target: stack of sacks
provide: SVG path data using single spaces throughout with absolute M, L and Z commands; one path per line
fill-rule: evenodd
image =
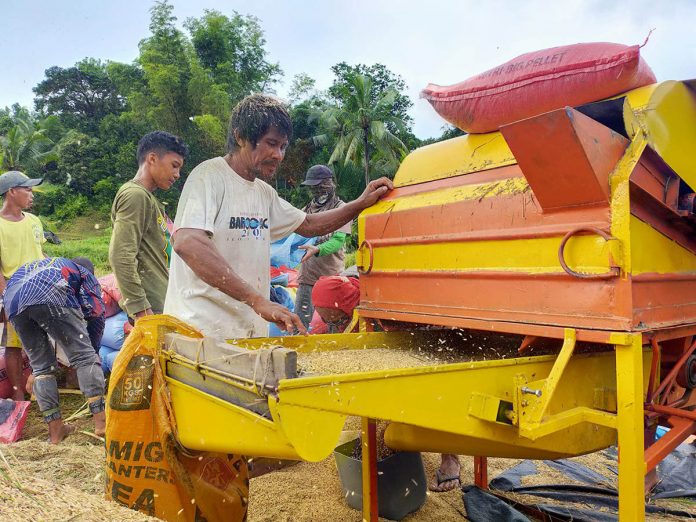
M 105 321 L 105 326 L 100 348 L 99 353 L 102 364 L 102 368 L 104 372 L 111 372 L 115 360 L 123 344 L 125 337 L 125 326 L 129 324 L 126 312 L 120 312 L 115 315 L 108 317 Z
M 293 312 L 297 285 L 298 267 L 306 251 L 298 248 L 303 245 L 313 245 L 317 238 L 306 238 L 294 233 L 286 238 L 277 241 L 271 244 L 271 263 L 270 270 L 271 278 L 270 301 L 281 304 Z M 282 331 L 273 323 L 269 323 L 269 336 L 276 337 L 288 335 L 288 332 Z
M 298 285 L 297 279 L 298 277 L 298 270 L 289 268 L 284 265 L 278 267 L 270 266 L 271 284 L 274 286 L 279 285 L 288 288 L 297 289 Z

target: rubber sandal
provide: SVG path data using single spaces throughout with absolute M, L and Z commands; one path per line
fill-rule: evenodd
M 444 476 L 439 469 L 436 472 L 436 477 L 437 487 L 441 486 L 444 483 L 450 481 L 456 481 L 456 484 L 451 487 L 447 489 L 434 489 L 430 486 L 428 490 L 435 492 L 446 492 L 460 487 L 461 485 L 460 471 L 455 475 L 448 476 Z

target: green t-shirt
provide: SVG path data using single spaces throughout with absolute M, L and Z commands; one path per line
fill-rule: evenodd
M 156 313 L 162 313 L 167 289 L 171 246 L 169 227 L 170 222 L 161 204 L 152 193 L 136 182 L 130 181 L 123 184 L 117 193 L 112 205 L 111 216 L 113 231 L 109 248 L 109 260 L 119 286 L 123 298 L 120 305 L 131 316 L 150 307 Z

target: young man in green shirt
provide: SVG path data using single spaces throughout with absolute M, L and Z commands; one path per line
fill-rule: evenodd
M 156 131 L 143 136 L 138 144 L 137 155 L 139 167 L 135 177 L 120 187 L 112 205 L 111 216 L 113 228 L 109 250 L 109 260 L 117 281 L 122 297 L 121 306 L 131 317 L 136 318 L 146 315 L 162 313 L 167 287 L 171 250 L 169 220 L 162 206 L 153 193 L 156 189 L 167 190 L 179 179 L 181 169 L 188 154 L 188 148 L 181 138 L 162 131 Z

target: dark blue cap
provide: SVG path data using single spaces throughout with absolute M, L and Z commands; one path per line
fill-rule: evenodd
M 309 186 L 315 186 L 321 184 L 324 180 L 329 179 L 333 179 L 333 173 L 330 168 L 324 165 L 314 165 L 308 169 L 306 174 L 305 181 L 300 185 Z

